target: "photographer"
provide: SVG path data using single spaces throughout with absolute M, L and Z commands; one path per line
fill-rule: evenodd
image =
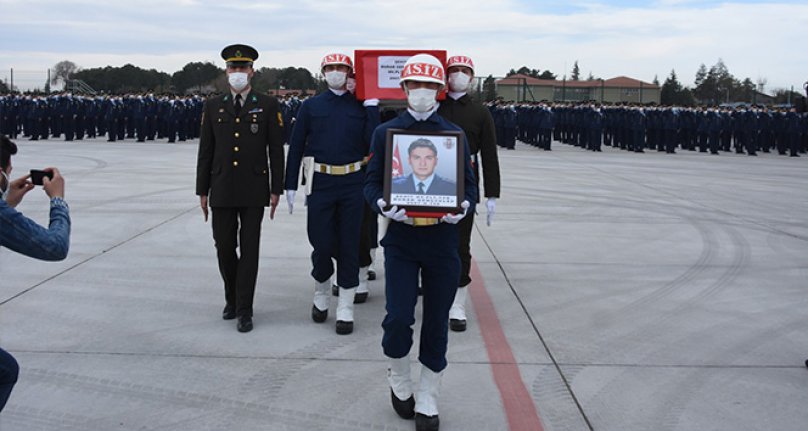
M 0 247 L 5 247 L 27 256 L 42 260 L 57 261 L 66 258 L 69 248 L 70 220 L 68 207 L 64 200 L 64 179 L 56 168 L 46 168 L 42 183 L 43 189 L 50 199 L 50 220 L 48 228 L 43 227 L 14 209 L 22 200 L 25 194 L 32 190 L 35 186 L 29 174 L 12 181 L 9 176 L 12 170 L 11 156 L 17 153 L 17 146 L 5 136 L 0 136 Z M 17 379 L 18 365 L 11 355 L 0 348 L 0 411 L 2 410 Z

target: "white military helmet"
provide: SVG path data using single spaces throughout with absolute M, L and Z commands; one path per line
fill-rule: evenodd
M 454 66 L 462 66 L 470 68 L 475 73 L 473 62 L 471 58 L 466 56 L 451 56 L 447 61 L 446 70 Z
M 353 71 L 353 65 L 350 56 L 340 53 L 329 53 L 322 58 L 321 65 L 321 72 L 325 66 L 330 65 L 344 65 L 348 66 Z
M 409 58 L 406 62 L 401 72 L 399 84 L 403 84 L 407 81 L 428 82 L 437 83 L 441 85 L 445 85 L 445 71 L 442 63 L 434 56 L 427 54 L 418 54 Z

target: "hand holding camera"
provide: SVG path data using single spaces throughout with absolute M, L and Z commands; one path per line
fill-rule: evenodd
M 57 168 L 53 167 L 49 167 L 42 170 L 31 170 L 29 175 L 32 185 L 42 185 L 45 192 L 50 198 L 58 197 L 60 198 L 64 198 L 64 188 L 65 186 L 64 179 Z

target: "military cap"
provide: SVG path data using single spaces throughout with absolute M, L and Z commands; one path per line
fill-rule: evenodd
M 254 61 L 258 58 L 258 52 L 251 46 L 240 44 L 233 44 L 235 45 L 230 45 L 224 48 L 221 53 L 222 58 L 226 61 L 228 66 L 251 66 Z

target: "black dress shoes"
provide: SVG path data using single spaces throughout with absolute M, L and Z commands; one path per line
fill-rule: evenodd
M 450 329 L 455 332 L 463 332 L 466 330 L 467 326 L 467 321 L 464 319 L 450 319 L 449 324 L 450 322 Z
M 420 413 L 416 413 L 415 417 L 416 427 L 416 431 L 439 431 L 439 415 L 427 416 Z
M 312 320 L 317 323 L 321 323 L 326 321 L 328 315 L 328 311 L 327 309 L 323 311 L 319 310 L 316 306 L 312 306 L 311 314 Z
M 252 316 L 240 316 L 238 319 L 237 330 L 243 333 L 250 332 L 253 328 Z
M 235 307 L 234 307 L 230 305 L 226 305 L 223 310 L 222 317 L 225 320 L 231 320 L 236 318 L 236 314 Z
M 376 280 L 377 276 L 375 271 L 373 270 L 368 270 L 368 274 L 367 279 L 371 281 Z
M 411 395 L 407 400 L 400 400 L 395 394 L 391 387 L 391 395 L 392 405 L 395 411 L 401 418 L 406 419 L 413 419 L 415 415 L 414 406 L 415 408 L 415 403 L 414 396 Z

